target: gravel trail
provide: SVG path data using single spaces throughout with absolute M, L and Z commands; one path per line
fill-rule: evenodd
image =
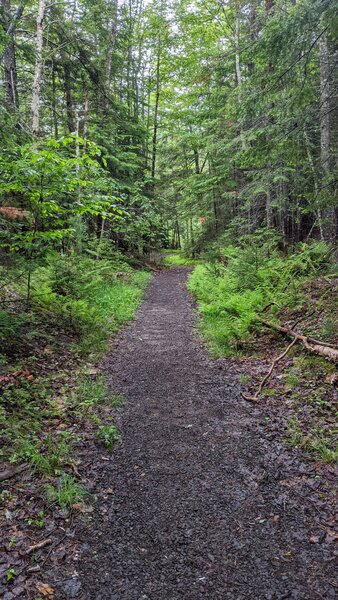
M 234 600 L 335 599 L 333 558 L 326 543 L 311 543 L 316 514 L 315 508 L 301 496 L 292 492 L 292 480 L 300 476 L 301 466 L 292 452 L 265 434 L 261 410 L 245 402 L 239 394 L 239 384 L 235 374 L 227 372 L 226 361 L 213 361 L 204 350 L 195 330 L 195 317 L 185 285 L 187 269 L 172 269 L 155 276 L 136 320 L 124 334 L 118 346 L 107 359 L 105 365 L 114 392 L 125 395 L 126 403 L 115 419 L 121 431 L 122 441 L 109 460 L 102 460 L 102 451 L 92 463 L 88 477 L 95 483 L 97 499 L 94 516 L 81 533 L 83 554 L 79 565 L 83 597 L 89 600 L 199 600 L 227 599 Z

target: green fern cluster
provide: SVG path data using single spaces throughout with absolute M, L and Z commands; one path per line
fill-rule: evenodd
M 323 271 L 327 261 L 328 247 L 322 243 L 300 245 L 296 252 L 288 256 L 283 256 L 279 250 L 277 241 L 265 241 L 258 235 L 247 239 L 243 238 L 239 246 L 228 246 L 221 250 L 222 262 L 209 262 L 197 266 L 189 278 L 188 287 L 197 299 L 201 315 L 201 328 L 215 355 L 226 355 L 242 349 L 248 342 L 257 322 L 257 316 L 267 304 L 271 304 L 271 315 L 283 306 L 301 306 L 303 299 L 301 284 L 305 279 Z

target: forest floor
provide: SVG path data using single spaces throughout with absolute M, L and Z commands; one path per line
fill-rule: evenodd
M 52 543 L 36 552 L 36 562 L 31 565 L 31 576 L 38 583 L 18 596 L 14 591 L 18 584 L 9 582 L 3 598 L 110 600 L 190 600 L 197 599 L 264 600 L 336 598 L 338 586 L 334 563 L 334 468 L 328 463 L 316 464 L 300 449 L 285 444 L 286 419 L 277 396 L 267 394 L 261 405 L 253 405 L 243 399 L 243 373 L 257 374 L 258 357 L 252 360 L 234 358 L 213 360 L 205 350 L 196 332 L 196 320 L 191 300 L 185 285 L 188 268 L 176 268 L 156 274 L 136 320 L 122 335 L 101 366 L 110 381 L 112 397 L 125 398 L 125 403 L 114 409 L 110 405 L 103 409 L 119 428 L 122 438 L 111 454 L 97 444 L 89 433 L 87 442 L 78 448 L 80 478 L 91 496 L 91 501 L 55 515 L 40 536 L 42 541 L 52 537 Z M 260 351 L 265 354 L 264 374 L 271 357 L 271 349 L 262 341 Z M 29 488 L 26 502 L 32 502 Z

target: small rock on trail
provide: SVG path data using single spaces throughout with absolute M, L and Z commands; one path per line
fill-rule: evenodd
M 93 456 L 87 478 L 95 482 L 97 499 L 93 520 L 80 532 L 84 550 L 80 562 L 81 596 L 89 600 L 214 600 L 281 600 L 287 598 L 301 600 L 334 599 L 336 595 L 332 554 L 324 543 L 312 543 L 313 509 L 302 497 L 296 496 L 282 482 L 294 478 L 298 472 L 295 458 L 282 446 L 264 436 L 259 408 L 250 406 L 240 397 L 237 378 L 208 357 L 194 330 L 196 322 L 185 286 L 188 269 L 175 269 L 161 273 L 154 278 L 136 321 L 125 333 L 118 347 L 105 361 L 113 392 L 125 395 L 126 404 L 115 420 L 122 433 L 122 441 L 108 461 L 102 461 L 100 452 Z

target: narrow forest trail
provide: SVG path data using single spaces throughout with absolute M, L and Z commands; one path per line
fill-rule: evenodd
M 154 600 L 199 599 L 264 600 L 334 598 L 333 565 L 327 553 L 325 544 L 311 543 L 314 507 L 301 496 L 293 494 L 291 480 L 299 475 L 296 459 L 280 444 L 265 437 L 260 409 L 247 404 L 241 397 L 236 376 L 226 372 L 226 361 L 213 361 L 207 355 L 194 331 L 195 319 L 185 284 L 187 269 L 172 269 L 153 278 L 147 297 L 135 322 L 124 334 L 117 349 L 107 359 L 106 366 L 114 391 L 125 395 L 126 403 L 117 420 L 123 439 L 108 461 L 101 460 L 102 451 L 92 463 L 86 478 L 95 481 L 97 500 L 94 517 L 81 533 L 83 553 L 79 564 L 83 597 L 92 600 Z

